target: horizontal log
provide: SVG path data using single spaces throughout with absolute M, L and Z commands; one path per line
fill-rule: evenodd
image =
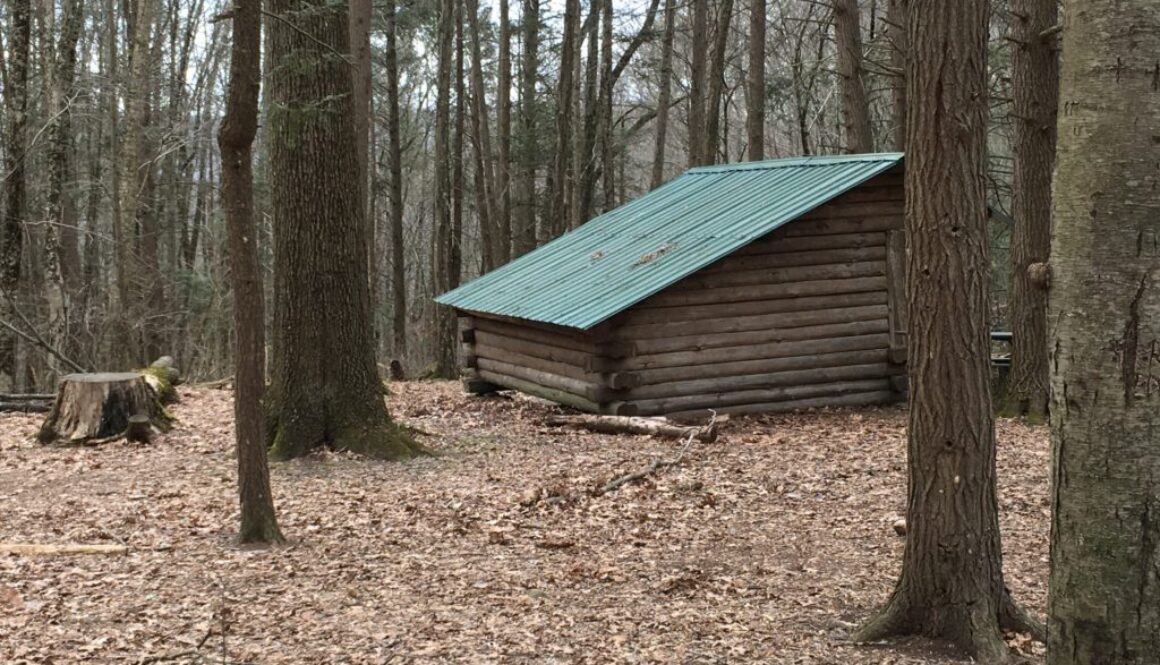
M 546 330 L 541 327 L 482 317 L 476 317 L 475 321 L 477 334 L 484 333 L 489 333 L 515 339 L 522 340 L 591 354 L 595 347 L 595 343 L 593 339 L 577 332 L 573 333 Z
M 889 404 L 898 401 L 898 396 L 895 392 L 884 390 L 850 393 L 841 395 L 769 402 L 762 402 L 721 407 L 713 410 L 719 414 L 783 413 L 815 408 L 833 408 Z M 666 414 L 669 419 L 685 421 L 697 421 L 708 418 L 711 414 L 707 408 Z
M 592 401 L 564 390 L 554 389 L 535 382 L 504 374 L 481 369 L 478 373 L 481 380 L 509 389 L 515 390 L 584 411 L 595 413 L 602 411 L 600 405 Z
M 706 443 L 716 441 L 718 434 L 716 423 L 710 427 L 699 427 L 678 425 L 661 420 L 644 418 L 607 415 L 556 415 L 545 418 L 545 424 L 552 427 L 564 427 L 608 434 L 634 434 L 681 440 L 691 437 Z
M 0 393 L 0 401 L 12 402 L 25 401 L 53 401 L 56 397 L 54 393 Z
M 568 336 L 583 340 L 599 340 L 607 334 L 608 326 L 604 324 L 598 324 L 591 328 L 584 330 L 576 328 L 516 317 L 486 313 L 472 312 L 476 327 L 482 327 L 479 322 L 495 322 L 513 324 L 554 334 Z
M 730 257 L 798 252 L 878 246 L 885 246 L 887 241 L 887 232 L 879 231 L 877 232 L 803 236 L 797 237 L 778 237 L 774 234 L 758 240 L 734 252 Z
M 837 204 L 831 204 L 811 211 L 801 216 L 795 223 L 820 220 L 865 219 L 896 216 L 902 217 L 904 206 L 902 201 L 894 202 Z
M 823 354 L 869 350 L 879 350 L 887 348 L 889 341 L 885 322 L 867 326 L 873 331 L 868 334 L 788 340 L 769 340 L 769 331 L 735 334 L 727 337 L 733 338 L 743 336 L 756 337 L 760 335 L 768 341 L 761 342 L 747 342 L 741 345 L 673 351 L 639 356 L 624 363 L 625 368 L 636 370 L 644 377 L 657 377 L 661 380 L 672 380 L 663 374 L 657 375 L 651 373 L 671 370 L 682 373 L 684 367 L 693 367 L 697 371 L 710 367 L 741 362 L 758 362 L 781 358 L 805 357 Z M 809 331 L 819 334 L 842 334 L 857 326 L 865 326 L 876 322 L 861 322 L 842 326 L 822 326 L 813 328 L 793 329 L 790 332 Z
M 824 340 L 833 338 L 874 334 L 889 332 L 888 322 L 884 319 L 801 327 L 799 328 L 780 328 L 732 333 L 718 333 L 660 338 L 652 340 L 638 340 L 636 344 L 640 351 L 640 355 L 622 362 L 625 369 L 656 366 L 654 355 L 675 352 L 690 352 L 699 353 L 705 350 L 728 347 L 745 347 L 756 344 L 770 344 L 793 341 Z
M 868 261 L 840 264 L 745 270 L 717 273 L 705 273 L 699 272 L 681 281 L 676 285 L 677 289 L 730 288 L 746 286 L 777 284 L 796 282 L 883 276 L 887 273 L 885 260 Z
M 709 304 L 681 307 L 630 309 L 617 318 L 618 334 L 632 336 L 631 332 L 625 332 L 624 327 L 647 324 L 672 324 L 675 329 L 682 322 L 688 321 L 769 314 L 882 304 L 888 304 L 888 293 L 884 290 L 821 296 L 749 301 L 734 303 Z
M 479 330 L 476 334 L 476 344 L 485 347 L 490 347 L 512 351 L 554 362 L 567 364 L 584 370 L 592 357 L 592 352 L 580 351 L 540 342 L 517 338 L 501 334 Z
M 128 547 L 124 545 L 112 544 L 37 544 L 15 543 L 0 543 L 0 554 L 40 556 L 84 554 L 99 554 L 103 555 L 118 554 L 124 554 L 128 552 Z
M 889 349 L 878 347 L 868 349 L 767 358 L 729 362 L 694 364 L 643 370 L 638 373 L 642 386 L 735 376 L 758 375 L 804 369 L 884 363 L 889 363 Z M 752 350 L 755 356 L 763 350 L 759 347 Z M 860 341 L 864 338 L 847 338 Z M 638 391 L 633 391 L 632 396 L 638 395 Z
M 679 325 L 657 324 L 646 324 L 626 326 L 618 330 L 618 334 L 635 341 L 639 346 L 644 340 L 701 334 L 719 334 L 760 330 L 783 329 L 881 319 L 885 321 L 888 314 L 886 304 L 872 305 L 748 316 L 726 317 L 683 322 Z
M 587 382 L 597 382 L 598 377 L 591 375 L 582 368 L 572 364 L 559 362 L 542 358 L 500 347 L 477 342 L 474 348 L 474 353 L 477 358 L 477 367 L 480 360 L 488 359 L 537 370 L 560 376 Z
M 804 218 L 794 222 L 774 232 L 775 237 L 794 237 L 873 232 L 883 232 L 903 227 L 903 214 L 899 212 L 885 215 L 860 218 Z
M 732 375 L 693 380 L 669 382 L 642 386 L 631 391 L 626 398 L 630 401 L 639 402 L 645 400 L 712 394 L 723 394 L 781 387 L 831 383 L 856 380 L 886 378 L 898 372 L 898 368 L 885 362 L 871 364 L 853 365 L 840 365 L 825 367 L 814 367 L 760 374 Z
M 478 364 L 481 375 L 483 371 L 502 374 L 537 383 L 553 389 L 563 390 L 596 402 L 603 401 L 598 398 L 597 391 L 602 387 L 593 382 L 582 380 L 516 364 L 488 358 L 479 357 Z
M 633 307 L 633 311 L 643 309 L 767 300 L 783 298 L 792 298 L 887 290 L 887 278 L 883 275 L 842 279 L 825 279 L 777 284 L 764 284 L 742 287 L 693 289 L 683 285 L 666 290 Z
M 734 272 L 757 269 L 767 269 L 806 266 L 816 266 L 885 260 L 887 252 L 885 244 L 865 247 L 820 250 L 814 251 L 800 251 L 791 253 L 759 254 L 743 256 L 731 256 L 708 267 L 701 270 L 698 274 L 710 274 Z
M 676 413 L 704 409 L 723 411 L 730 407 L 741 405 L 775 402 L 812 398 L 833 398 L 856 393 L 881 392 L 889 391 L 889 378 L 878 378 L 822 384 L 799 385 L 762 389 L 733 391 L 647 400 L 631 400 L 637 407 L 641 415 L 657 415 L 671 412 Z
M 24 400 L 26 401 L 0 401 L 0 412 L 46 413 L 52 410 L 52 401 L 37 402 Z

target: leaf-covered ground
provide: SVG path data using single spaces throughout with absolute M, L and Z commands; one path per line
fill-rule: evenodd
M 717 443 L 694 444 L 681 465 L 610 494 L 592 496 L 592 487 L 677 453 L 679 442 L 558 430 L 542 424 L 555 408 L 526 398 L 469 398 L 453 383 L 395 383 L 390 407 L 440 455 L 405 463 L 385 463 L 323 453 L 310 459 L 273 465 L 272 477 L 281 523 L 291 543 L 274 549 L 241 549 L 233 544 L 236 510 L 230 392 L 184 391 L 176 429 L 148 447 L 119 443 L 96 448 L 41 448 L 30 440 L 39 419 L 8 414 L 0 425 L 0 543 L 123 543 L 128 555 L 0 556 L 0 663 L 222 663 L 312 663 L 961 663 L 938 646 L 916 640 L 889 646 L 857 646 L 845 641 L 850 628 L 886 598 L 897 572 L 903 543 L 891 526 L 904 509 L 904 412 L 896 407 L 728 420 Z M 1000 498 L 1008 584 L 1017 598 L 1041 615 L 1045 599 L 1048 516 L 1046 431 L 1010 422 L 999 423 Z M 1041 648 L 1014 634 L 1008 641 L 1033 662 L 1042 662 Z

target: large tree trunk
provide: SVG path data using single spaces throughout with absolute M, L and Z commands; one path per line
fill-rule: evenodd
M 257 132 L 261 63 L 260 42 L 261 0 L 235 0 L 229 84 L 226 102 L 226 113 L 218 134 L 222 163 L 222 197 L 228 230 L 231 283 L 234 298 L 233 315 L 235 331 L 234 366 L 234 405 L 240 515 L 239 540 L 244 543 L 282 541 L 282 536 L 277 523 L 268 470 L 265 425 L 262 400 L 265 389 L 265 334 L 264 299 L 257 245 L 257 231 L 253 210 L 252 145 Z
M 384 6 L 387 45 L 385 57 L 387 100 L 388 165 L 388 192 L 390 223 L 392 315 L 392 353 L 396 359 L 403 359 L 407 349 L 407 304 L 404 239 L 401 134 L 398 56 L 398 34 L 396 10 L 396 0 L 387 0 Z
M 657 116 L 655 132 L 654 150 L 650 188 L 655 189 L 665 182 L 665 160 L 669 113 L 669 106 L 671 105 L 673 69 L 673 56 L 676 12 L 673 0 L 665 0 L 664 14 L 665 18 L 661 49 L 660 74 L 660 88 L 657 104 Z M 764 0 L 755 0 L 756 3 Z
M 0 289 L 9 294 L 0 310 L 4 312 L 6 319 L 12 319 L 13 301 L 20 285 L 27 186 L 26 179 L 26 130 L 28 123 L 28 84 L 30 65 L 31 9 L 29 0 L 15 0 L 9 4 L 9 59 L 4 89 L 5 123 L 3 178 L 0 182 L 4 198 L 3 224 L 0 230 Z M 14 386 L 18 385 L 16 361 L 17 338 L 5 332 L 0 339 L 0 373 L 8 374 Z
M 838 0 L 835 5 L 834 24 L 838 56 L 839 74 L 841 79 L 843 119 L 846 151 L 853 154 L 873 152 L 873 135 L 871 126 L 869 101 L 865 89 L 861 31 L 861 16 L 857 0 Z
M 413 456 L 418 449 L 388 415 L 375 362 L 368 289 L 365 214 L 357 185 L 352 71 L 342 54 L 348 53 L 348 27 L 345 5 L 321 0 L 269 0 L 269 11 L 278 19 L 268 22 L 269 76 L 271 111 L 268 121 L 271 197 L 274 226 L 275 313 L 276 347 L 268 405 L 272 456 L 282 458 L 298 457 L 323 444 L 378 457 L 393 458 Z
M 746 119 L 748 150 L 748 160 L 753 161 L 764 160 L 765 104 L 765 72 L 766 4 L 765 0 L 752 0 L 750 10 L 748 73 L 746 92 L 746 102 L 747 106 Z
M 1033 420 L 1042 421 L 1047 407 L 1048 387 L 1047 293 L 1042 285 L 1037 285 L 1029 271 L 1031 264 L 1047 262 L 1051 239 L 1051 180 L 1055 155 L 1056 121 L 1059 86 L 1055 36 L 1044 36 L 1058 21 L 1058 0 L 1015 0 L 1012 5 L 1012 22 L 1015 41 L 1012 47 L 1015 137 L 1014 156 L 1013 208 L 1015 225 L 1011 246 L 1013 277 L 1010 317 L 1013 334 L 1012 361 L 1005 392 L 1004 415 L 1026 415 Z
M 1053 272 L 1048 319 L 1053 325 L 1051 393 L 1053 514 L 1048 608 L 1050 665 L 1135 665 L 1160 663 L 1160 518 L 1160 371 L 1155 360 L 1160 341 L 1160 203 L 1156 166 L 1160 161 L 1160 96 L 1155 57 L 1160 51 L 1160 14 L 1151 0 L 1091 1 L 1070 0 L 1063 5 L 1068 24 L 1063 34 L 1058 163 L 1054 183 L 1054 237 L 1051 249 Z
M 996 490 L 994 430 L 990 399 L 989 334 L 989 266 L 984 184 L 984 159 L 987 106 L 986 67 L 988 0 L 962 0 L 953 4 L 934 0 L 915 0 L 908 28 L 913 54 L 908 63 L 910 113 L 906 183 L 907 272 L 909 332 L 908 525 L 901 576 L 887 605 L 861 629 L 858 640 L 916 633 L 946 639 L 983 663 L 1005 662 L 1007 651 L 1000 629 L 1031 629 L 1031 621 L 1016 608 L 1004 588 Z

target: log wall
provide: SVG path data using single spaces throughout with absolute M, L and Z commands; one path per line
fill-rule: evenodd
M 687 414 L 712 409 L 722 412 L 768 412 L 820 406 L 875 404 L 897 399 L 896 377 L 905 371 L 905 302 L 900 272 L 904 199 L 902 173 L 887 173 L 690 276 L 589 331 L 476 314 L 460 318 L 467 388 L 481 393 L 501 387 L 519 390 L 588 411 L 626 415 Z
M 903 372 L 905 315 L 895 311 L 905 307 L 898 267 L 904 208 L 902 173 L 890 173 L 877 178 L 664 290 L 612 319 L 612 338 L 633 346 L 635 354 L 618 362 L 619 371 L 633 374 L 640 384 L 620 397 L 643 415 L 692 413 L 712 409 L 722 412 L 769 412 L 816 406 L 884 403 L 898 397 L 891 379 Z

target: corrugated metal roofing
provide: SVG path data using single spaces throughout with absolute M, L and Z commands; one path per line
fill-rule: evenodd
M 897 153 L 783 159 L 692 169 L 653 191 L 607 213 L 505 265 L 437 298 L 435 302 L 463 310 L 519 318 L 581 329 L 590 328 L 900 163 L 902 155 Z

